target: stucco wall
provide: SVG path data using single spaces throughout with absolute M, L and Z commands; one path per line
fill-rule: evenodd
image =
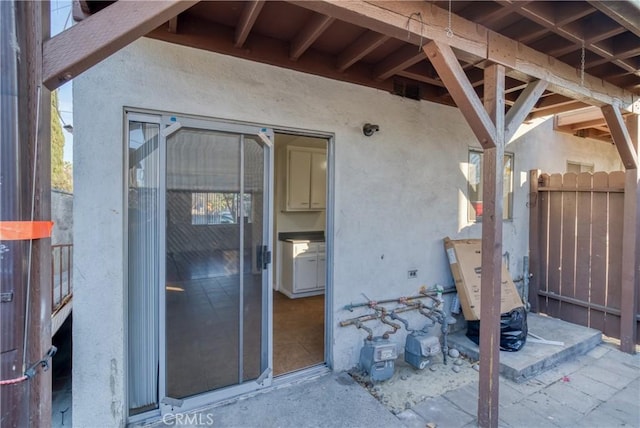
M 73 217 L 72 213 L 73 209 L 73 194 L 56 190 L 52 190 L 51 195 L 51 204 L 52 220 L 54 223 L 54 227 L 52 233 L 51 241 L 53 245 L 60 244 L 68 244 L 73 243 Z
M 150 109 L 250 122 L 268 126 L 306 129 L 335 134 L 335 214 L 333 284 L 333 365 L 338 371 L 355 365 L 364 334 L 355 329 L 337 327 L 339 320 L 356 315 L 342 310 L 346 303 L 363 301 L 362 293 L 375 300 L 413 294 L 423 285 L 453 284 L 442 246 L 442 238 L 480 237 L 480 225 L 466 225 L 466 165 L 469 147 L 478 147 L 476 140 L 457 109 L 397 97 L 384 92 L 229 57 L 144 39 L 139 41 L 74 80 L 74 155 L 76 255 L 74 277 L 74 426 L 101 425 L 123 425 L 126 412 L 124 367 L 125 359 L 124 229 L 123 222 L 123 106 Z M 609 145 L 552 133 L 549 120 L 533 128 L 507 147 L 515 153 L 516 183 L 513 220 L 504 224 L 504 252 L 508 252 L 513 276 L 520 274 L 528 240 L 527 171 L 532 168 L 562 172 L 567 159 L 595 163 L 596 170 L 618 169 L 616 151 Z M 381 131 L 370 137 L 363 136 L 361 129 L 365 122 L 377 123 Z M 407 269 L 418 269 L 418 279 L 407 279 Z

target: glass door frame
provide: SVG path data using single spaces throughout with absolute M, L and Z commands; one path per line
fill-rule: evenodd
M 225 122 L 212 119 L 200 119 L 177 115 L 161 114 L 160 163 L 161 167 L 159 205 L 160 242 L 159 251 L 161 287 L 159 295 L 159 375 L 158 390 L 159 408 L 162 415 L 188 411 L 222 400 L 271 386 L 273 375 L 272 301 L 272 264 L 268 263 L 262 273 L 262 289 L 261 362 L 261 374 L 257 379 L 210 391 L 182 399 L 167 397 L 166 370 L 167 366 L 166 343 L 166 226 L 166 169 L 167 137 L 182 127 L 196 129 L 239 134 L 243 141 L 243 135 L 254 137 L 263 144 L 264 160 L 263 236 L 263 243 L 270 252 L 273 247 L 272 237 L 273 233 L 273 177 L 274 157 L 273 142 L 274 134 L 271 128 Z

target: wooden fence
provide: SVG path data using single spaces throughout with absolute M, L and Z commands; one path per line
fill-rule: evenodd
M 598 329 L 608 336 L 620 338 L 623 224 L 625 172 L 593 173 L 540 174 L 536 171 L 530 172 L 530 263 L 532 276 L 529 296 L 533 311 L 543 313 L 574 323 Z M 636 320 L 640 319 L 636 313 Z

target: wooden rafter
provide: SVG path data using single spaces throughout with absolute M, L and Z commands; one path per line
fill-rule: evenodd
M 56 36 L 46 41 L 43 47 L 43 83 L 51 90 L 56 88 L 150 31 L 168 21 L 197 2 L 192 0 L 170 0 L 153 2 L 138 2 L 118 1 L 96 14 L 92 15 Z
M 390 38 L 389 36 L 381 34 L 371 31 L 367 31 L 339 55 L 336 62 L 336 68 L 340 71 L 344 71 L 371 52 L 380 46 Z
M 175 16 L 169 20 L 168 23 L 168 30 L 170 33 L 174 33 L 174 34 L 178 32 L 178 16 Z
M 463 70 L 450 46 L 434 40 L 426 44 L 423 49 L 444 83 L 455 102 L 481 144 L 485 149 L 495 145 L 496 133 L 495 127 Z
M 252 28 L 264 5 L 264 0 L 248 1 L 243 10 L 235 31 L 234 44 L 238 48 L 243 46 Z
M 336 18 L 315 13 L 311 19 L 304 28 L 291 43 L 290 59 L 295 60 L 299 59 L 302 54 L 312 45 L 333 22 Z
M 316 2 L 294 1 L 299 6 L 343 20 L 401 40 L 407 40 L 413 44 L 419 45 L 428 39 L 446 43 L 455 48 L 459 59 L 467 60 L 487 58 L 487 52 L 491 51 L 490 40 L 503 40 L 499 37 L 489 38 L 490 29 L 455 15 L 452 22 L 455 36 L 448 38 L 444 29 L 448 26 L 447 13 L 433 4 L 424 2 L 352 1 L 326 0 Z M 640 101 L 631 93 L 586 73 L 583 84 L 577 79 L 575 68 L 548 55 L 526 46 L 522 43 L 515 42 L 510 44 L 507 51 L 503 51 L 504 65 L 511 68 L 507 75 L 526 82 L 537 79 L 548 81 L 550 90 L 592 105 L 600 106 L 608 104 L 617 104 L 626 110 L 640 112 Z M 408 17 L 419 12 L 423 20 Z
M 403 70 L 413 65 L 425 60 L 424 52 L 417 50 L 416 46 L 409 45 L 395 52 L 384 60 L 374 69 L 373 74 L 374 78 L 378 80 L 385 80 Z

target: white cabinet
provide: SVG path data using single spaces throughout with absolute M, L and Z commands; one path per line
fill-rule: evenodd
M 320 149 L 288 146 L 287 151 L 286 211 L 317 211 L 324 210 L 326 206 L 326 150 Z
M 281 284 L 280 291 L 291 298 L 305 297 L 324 293 L 326 274 L 325 243 L 303 241 L 295 242 L 286 241 L 282 243 L 282 261 Z

